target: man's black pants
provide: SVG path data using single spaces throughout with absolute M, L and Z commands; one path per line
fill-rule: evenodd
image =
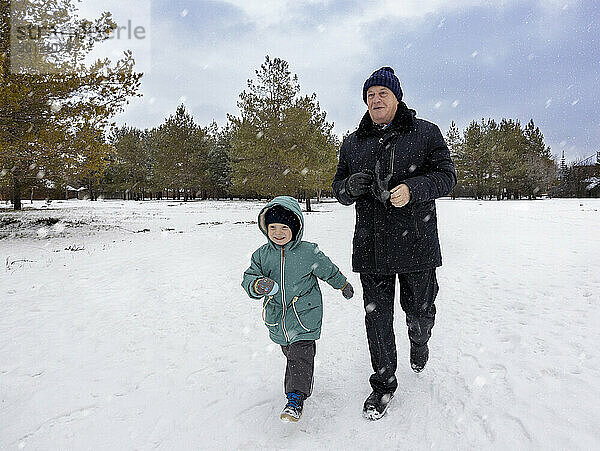
M 383 275 L 360 273 L 363 290 L 363 296 L 366 314 L 365 319 L 366 329 L 372 365 L 374 372 L 370 378 L 370 384 L 374 390 L 385 393 L 395 392 L 398 385 L 395 375 L 397 364 L 397 355 L 393 325 L 395 285 L 396 275 Z M 438 285 L 434 268 L 429 270 L 398 274 L 400 285 L 400 304 L 406 315 L 406 321 L 408 328 L 408 335 L 411 342 L 417 345 L 422 345 L 428 343 L 434 323 L 436 310 L 434 302 L 438 292 Z
M 284 384 L 285 393 L 296 391 L 304 393 L 308 398 L 311 394 L 313 385 L 314 363 L 314 359 L 316 351 L 316 342 L 313 340 L 302 340 L 286 346 L 281 345 L 282 353 L 286 356 L 287 361 Z

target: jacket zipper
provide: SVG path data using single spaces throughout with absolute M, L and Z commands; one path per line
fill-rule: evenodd
M 282 301 L 283 306 L 282 323 L 282 329 L 287 342 L 289 343 L 289 337 L 287 331 L 285 327 L 286 303 L 285 291 L 284 274 L 284 260 L 285 258 L 284 249 L 282 246 L 281 253 L 281 279 Z

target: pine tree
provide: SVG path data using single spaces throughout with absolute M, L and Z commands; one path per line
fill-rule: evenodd
M 256 72 L 257 81 L 248 80 L 248 91 L 242 91 L 238 104 L 242 117 L 229 116 L 232 133 L 231 148 L 232 185 L 236 192 L 248 196 L 269 197 L 281 194 L 305 196 L 307 200 L 307 208 L 310 209 L 310 198 L 313 193 L 319 194 L 321 189 L 327 189 L 335 171 L 337 140 L 332 131 L 333 125 L 326 121 L 326 113 L 321 110 L 315 95 L 299 96 L 300 88 L 297 76 L 291 74 L 288 63 L 282 59 L 266 56 L 265 61 Z
M 98 134 L 106 130 L 113 115 L 121 111 L 128 98 L 137 94 L 141 74 L 133 72 L 134 61 L 131 52 L 126 52 L 123 58 L 113 64 L 108 60 L 99 60 L 88 67 L 81 63 L 96 44 L 109 38 L 108 32 L 116 27 L 109 13 L 104 13 L 94 22 L 77 18 L 73 0 L 21 0 L 16 2 L 0 1 L 0 166 L 11 187 L 15 210 L 21 208 L 21 191 L 37 182 L 39 173 L 44 173 L 44 179 L 56 183 L 61 183 L 78 171 L 94 170 L 102 159 L 97 152 L 109 152 L 109 146 L 102 145 Z M 38 32 L 36 43 L 42 46 L 54 43 L 68 50 L 60 53 L 45 53 L 41 51 L 16 52 L 14 43 L 19 37 L 20 30 L 29 26 Z M 76 137 L 91 134 L 95 141 L 82 146 Z M 51 30 L 68 31 L 64 34 L 53 34 Z M 65 169 L 73 170 L 71 174 L 65 174 Z
M 178 199 L 182 189 L 185 201 L 190 197 L 195 198 L 197 192 L 201 191 L 205 193 L 211 187 L 208 158 L 212 143 L 209 132 L 195 123 L 192 117 L 182 104 L 177 109 L 175 114 L 166 119 L 164 123 L 152 131 L 152 144 L 154 152 L 154 184 L 164 189 L 172 189 Z

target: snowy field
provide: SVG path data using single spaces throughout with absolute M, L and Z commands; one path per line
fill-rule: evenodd
M 0 449 L 437 449 L 516 449 L 591 450 L 600 448 L 600 199 L 487 202 L 441 199 L 438 208 L 444 266 L 439 269 L 438 316 L 430 343 L 431 359 L 423 374 L 412 373 L 408 361 L 408 339 L 398 299 L 396 317 L 399 388 L 385 418 L 371 423 L 361 417 L 362 404 L 369 392 L 370 367 L 359 278 L 349 272 L 354 209 L 330 201 L 315 205 L 316 212 L 306 214 L 305 240 L 314 241 L 350 278 L 358 293 L 350 302 L 323 283 L 324 305 L 323 338 L 318 341 L 314 392 L 298 424 L 282 424 L 277 417 L 284 404 L 283 386 L 284 358 L 279 348 L 270 342 L 261 319 L 261 304 L 246 297 L 239 283 L 253 250 L 265 242 L 254 221 L 263 203 L 234 201 L 174 202 L 70 201 L 34 204 L 34 209 L 18 213 L 0 211 Z

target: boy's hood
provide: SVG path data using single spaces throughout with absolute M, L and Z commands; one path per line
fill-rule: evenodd
M 277 196 L 268 203 L 261 211 L 258 216 L 258 225 L 263 234 L 267 237 L 268 243 L 275 248 L 279 248 L 280 246 L 274 244 L 268 237 L 267 229 L 265 219 L 266 212 L 275 205 L 279 205 L 289 210 L 298 216 L 300 223 L 300 228 L 295 238 L 285 245 L 284 248 L 293 249 L 301 240 L 303 235 L 304 225 L 304 220 L 300 206 L 294 197 L 287 196 Z

